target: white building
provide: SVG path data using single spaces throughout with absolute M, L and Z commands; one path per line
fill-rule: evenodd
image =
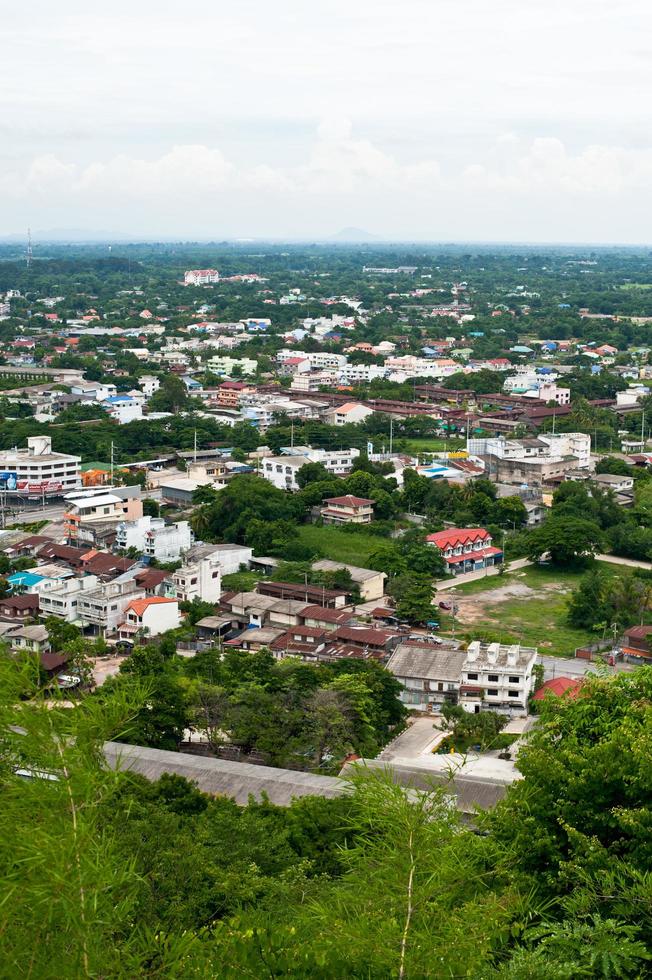
M 297 447 L 291 454 L 261 458 L 260 474 L 277 488 L 294 491 L 299 489 L 296 476 L 300 468 L 308 462 L 318 462 L 323 464 L 329 472 L 338 475 L 349 472 L 355 459 L 360 455 L 360 451 L 356 449 L 337 451 L 330 451 L 305 447 Z
M 474 713 L 489 709 L 512 715 L 527 714 L 529 697 L 532 692 L 534 684 L 533 670 L 538 654 L 537 649 L 517 645 L 487 644 L 472 640 L 467 649 L 465 661 L 462 668 L 462 684 L 460 688 L 460 702 L 466 711 Z
M 191 551 L 188 557 L 191 561 L 195 559 L 195 555 L 199 554 L 203 555 L 208 553 L 210 547 L 210 553 L 219 561 L 222 575 L 228 575 L 240 571 L 241 567 L 247 568 L 253 556 L 253 549 L 243 545 L 227 543 L 211 545 L 203 545 Z
M 212 269 L 198 269 L 185 271 L 184 280 L 184 285 L 205 285 L 219 282 L 219 274 L 218 270 Z
M 126 607 L 124 618 L 117 628 L 118 638 L 133 642 L 139 640 L 139 634 L 145 637 L 152 637 L 177 628 L 181 625 L 181 617 L 177 599 L 157 596 L 133 599 Z
M 234 358 L 226 356 L 214 355 L 207 362 L 207 367 L 213 372 L 220 374 L 232 375 L 235 368 L 238 368 L 242 375 L 252 375 L 256 374 L 258 365 L 256 360 L 251 358 Z
M 86 381 L 79 381 L 71 384 L 71 394 L 76 395 L 81 395 L 93 398 L 97 401 L 101 402 L 117 394 L 117 388 L 115 384 L 109 383 Z
M 44 618 L 49 616 L 53 616 L 70 623 L 76 622 L 79 618 L 79 600 L 83 594 L 97 589 L 99 585 L 99 579 L 94 575 L 86 575 L 81 577 L 73 577 L 61 580 L 57 586 L 49 591 L 39 593 L 39 615 Z
M 328 424 L 335 425 L 357 424 L 362 422 L 371 415 L 373 414 L 373 410 L 360 403 L 354 402 L 348 402 L 344 404 L 333 408 L 324 413 L 324 419 Z
M 151 397 L 160 387 L 160 381 L 158 377 L 149 375 L 139 377 L 139 385 L 144 394 L 147 398 Z
M 340 370 L 339 377 L 340 381 L 349 384 L 368 382 L 377 379 L 386 377 L 388 373 L 388 369 L 386 367 L 373 364 L 352 364 L 348 363 Z
M 126 607 L 135 599 L 146 598 L 145 588 L 138 587 L 133 580 L 102 583 L 96 588 L 80 593 L 77 602 L 79 618 L 84 626 L 88 626 L 101 635 L 114 633 L 119 625 L 124 619 Z
M 44 494 L 64 492 L 81 487 L 81 457 L 51 451 L 51 437 L 43 436 L 35 436 L 27 439 L 27 448 L 0 451 L 0 471 L 7 474 L 15 474 L 15 480 L 6 479 L 7 490 L 15 489 L 19 492 Z
M 102 406 L 114 420 L 121 424 L 126 424 L 135 420 L 139 420 L 143 418 L 142 405 L 140 401 L 128 395 L 117 395 L 107 398 L 102 402 Z
M 462 671 L 466 656 L 465 652 L 448 643 L 444 646 L 429 644 L 425 640 L 422 642 L 404 641 L 397 646 L 387 664 L 387 670 L 395 676 L 403 688 L 399 699 L 411 710 L 428 712 L 439 711 L 444 703 L 456 704 L 458 700 L 462 677 Z
M 176 598 L 180 601 L 191 602 L 195 599 L 207 602 L 218 602 L 221 596 L 221 568 L 219 556 L 211 549 L 210 553 L 187 562 L 173 574 L 173 582 Z
M 189 522 L 183 521 L 167 525 L 163 518 L 145 516 L 133 521 L 121 522 L 116 529 L 116 548 L 120 550 L 135 548 L 138 552 L 163 561 L 174 561 L 191 548 L 194 538 Z

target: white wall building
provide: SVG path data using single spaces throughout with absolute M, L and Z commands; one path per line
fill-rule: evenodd
M 323 464 L 329 472 L 340 475 L 349 472 L 355 459 L 360 455 L 360 451 L 356 449 L 337 451 L 330 451 L 305 447 L 299 447 L 291 454 L 261 458 L 260 474 L 277 488 L 294 491 L 300 488 L 295 478 L 300 468 L 308 462 L 318 462 Z
M 54 616 L 67 622 L 72 623 L 79 619 L 79 601 L 83 593 L 96 590 L 99 584 L 99 579 L 94 575 L 87 575 L 80 577 L 74 577 L 61 580 L 56 587 L 47 592 L 39 593 L 39 615 L 43 617 Z
M 81 457 L 51 451 L 51 437 L 43 436 L 35 436 L 27 439 L 27 448 L 0 451 L 0 471 L 16 475 L 16 489 L 20 492 L 29 492 L 31 488 L 36 493 L 53 493 L 69 491 L 81 487 Z M 13 489 L 11 481 L 7 480 L 7 490 Z
M 143 554 L 164 561 L 174 561 L 191 548 L 195 538 L 188 522 L 184 521 L 166 525 L 164 518 L 145 516 L 137 520 L 118 524 L 116 530 L 116 548 L 120 550 L 136 549 Z
M 211 553 L 185 564 L 174 573 L 173 580 L 173 585 L 176 598 L 180 601 L 191 602 L 195 599 L 207 602 L 218 602 L 221 596 L 221 566 L 218 554 Z
M 467 655 L 462 670 L 462 684 L 460 688 L 460 702 L 467 712 L 476 713 L 489 709 L 512 715 L 527 714 L 528 700 L 534 685 L 533 669 L 536 662 L 538 652 L 536 648 L 523 647 L 517 644 L 509 646 L 496 643 L 487 644 L 472 640 L 466 651 Z
M 345 383 L 350 384 L 366 382 L 381 378 L 385 378 L 389 372 L 386 367 L 373 364 L 352 364 L 348 363 L 342 367 L 339 376 L 340 380 Z
M 145 590 L 130 580 L 103 583 L 97 588 L 80 593 L 77 605 L 79 616 L 84 626 L 89 626 L 101 635 L 114 633 L 119 625 L 124 619 L 125 610 L 131 601 L 138 598 L 146 598 Z
M 219 282 L 219 274 L 218 270 L 212 269 L 198 269 L 185 271 L 184 280 L 184 285 L 205 285 Z
M 113 419 L 120 424 L 126 424 L 135 420 L 143 419 L 142 403 L 136 399 L 128 395 L 116 395 L 103 400 L 102 405 Z
M 139 385 L 144 394 L 147 398 L 151 397 L 160 387 L 160 381 L 158 377 L 149 375 L 139 377 Z
M 216 373 L 222 373 L 231 376 L 235 368 L 239 368 L 241 375 L 252 375 L 256 374 L 258 364 L 256 360 L 251 358 L 234 358 L 226 356 L 214 355 L 207 362 L 207 367 L 212 371 Z

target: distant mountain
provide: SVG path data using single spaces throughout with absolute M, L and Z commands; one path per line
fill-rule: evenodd
M 372 234 L 365 230 L 354 227 L 345 227 L 329 238 L 328 240 L 333 241 L 357 242 L 372 241 L 380 241 L 379 236 Z

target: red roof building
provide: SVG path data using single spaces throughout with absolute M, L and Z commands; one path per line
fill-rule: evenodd
M 466 572 L 476 571 L 498 564 L 502 561 L 502 550 L 493 546 L 491 536 L 487 530 L 482 528 L 466 528 L 464 529 L 451 529 L 435 533 L 427 536 L 426 541 L 439 549 L 446 564 L 448 571 L 452 574 L 462 574 Z
M 543 701 L 547 695 L 553 695 L 559 697 L 568 694 L 568 697 L 576 698 L 581 684 L 581 680 L 560 676 L 545 682 L 537 691 L 533 696 L 533 700 L 538 701 Z

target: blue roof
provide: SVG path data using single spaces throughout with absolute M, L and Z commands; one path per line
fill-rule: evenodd
M 134 401 L 132 397 L 128 395 L 117 395 L 115 396 L 111 396 L 104 400 L 108 403 L 114 404 L 118 402 L 129 402 Z
M 12 587 L 19 586 L 30 587 L 44 580 L 45 576 L 40 575 L 30 572 L 24 571 L 22 572 L 17 572 L 8 577 L 7 581 Z

